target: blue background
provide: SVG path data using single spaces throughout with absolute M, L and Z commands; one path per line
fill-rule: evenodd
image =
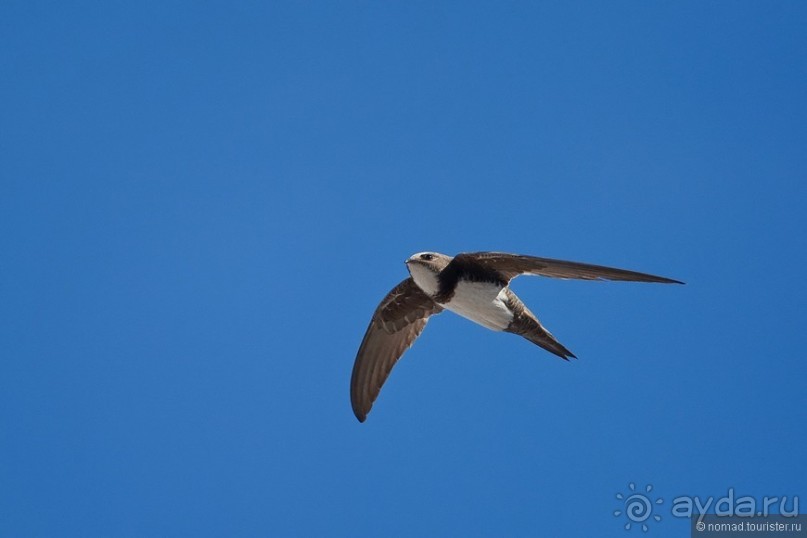
M 4 2 L 0 14 L 0 536 L 622 536 L 643 534 L 636 524 L 626 533 L 616 493 L 650 484 L 663 501 L 648 536 L 686 536 L 689 523 L 669 516 L 671 498 L 680 495 L 807 495 L 804 239 L 807 228 L 807 6 L 802 2 L 552 2 L 530 3 L 338 2 Z M 364 425 L 352 416 L 347 391 L 353 359 L 371 314 L 384 294 L 406 275 L 404 259 L 421 251 L 501 250 L 617 266 L 685 280 L 686 287 L 519 278 L 513 288 L 578 360 L 566 363 L 521 339 L 485 330 L 450 313 L 439 315 L 398 365 Z

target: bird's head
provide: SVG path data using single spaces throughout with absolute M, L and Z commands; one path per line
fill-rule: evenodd
M 439 286 L 438 275 L 451 261 L 452 257 L 442 254 L 434 252 L 422 252 L 411 255 L 406 261 L 407 267 L 415 283 L 425 292 L 430 295 L 434 295 L 438 292 Z

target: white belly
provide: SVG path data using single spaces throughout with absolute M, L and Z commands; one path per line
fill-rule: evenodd
M 447 309 L 487 328 L 498 331 L 506 329 L 513 318 L 513 314 L 504 303 L 504 288 L 490 283 L 464 282 L 459 282 L 453 295 L 449 302 L 442 305 Z

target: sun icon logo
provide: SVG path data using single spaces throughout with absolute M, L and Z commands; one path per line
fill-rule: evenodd
M 644 493 L 636 492 L 636 487 L 634 483 L 629 483 L 630 494 L 616 493 L 616 499 L 623 501 L 623 509 L 614 510 L 613 516 L 619 517 L 624 513 L 628 521 L 624 526 L 625 530 L 631 530 L 633 524 L 640 526 L 645 533 L 649 530 L 648 523 L 653 520 L 660 522 L 662 518 L 659 514 L 653 514 L 654 506 L 659 505 L 663 503 L 663 498 L 658 498 L 651 501 L 650 494 L 654 486 L 648 484 L 645 488 Z

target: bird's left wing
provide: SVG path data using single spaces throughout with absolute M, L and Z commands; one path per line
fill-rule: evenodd
M 376 309 L 359 349 L 353 368 L 350 390 L 353 411 L 360 422 L 364 421 L 390 372 L 397 361 L 414 342 L 424 328 L 430 316 L 444 310 L 417 286 L 411 278 L 407 278 L 390 291 Z

